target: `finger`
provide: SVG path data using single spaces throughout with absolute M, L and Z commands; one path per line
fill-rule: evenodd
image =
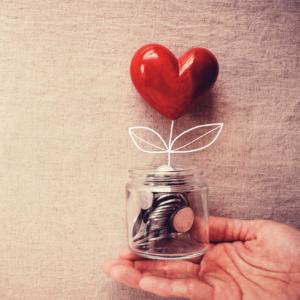
M 103 264 L 102 268 L 105 274 L 110 275 L 110 273 L 111 269 L 115 266 L 120 265 L 131 267 L 133 266 L 133 263 L 131 261 L 123 259 L 115 259 L 108 261 Z
M 119 257 L 122 259 L 130 260 L 133 261 L 142 259 L 144 258 L 142 258 L 136 254 L 131 250 L 128 248 L 124 248 L 120 250 Z
M 209 217 L 209 228 L 210 240 L 214 242 L 227 241 L 247 241 L 256 239 L 256 221 L 250 220 L 244 220 L 234 219 L 219 217 Z
M 139 282 L 142 276 L 141 273 L 132 267 L 127 266 L 123 265 L 118 265 L 111 268 L 110 275 L 113 279 L 130 287 L 134 288 L 138 288 L 139 286 Z
M 156 271 L 160 272 L 160 274 L 170 278 L 178 277 L 178 275 L 182 275 L 179 277 L 186 276 L 197 276 L 199 273 L 199 265 L 191 262 L 182 260 L 180 261 L 175 261 L 153 260 L 139 260 L 141 261 L 136 261 L 132 264 L 136 269 L 142 272 L 146 272 L 149 271 L 151 272 Z
M 198 300 L 204 299 L 212 299 L 212 288 L 207 284 L 198 280 L 192 279 L 168 279 L 159 277 L 151 276 L 146 276 L 141 279 L 139 284 L 140 288 L 146 291 L 165 297 L 186 297 L 194 299 L 196 296 Z
M 196 276 L 186 275 L 188 274 L 174 273 L 169 273 L 166 275 L 167 274 L 163 271 L 153 270 L 152 271 L 148 271 L 142 272 L 142 277 L 149 276 L 162 277 L 160 278 L 177 279 L 192 278 L 196 278 Z

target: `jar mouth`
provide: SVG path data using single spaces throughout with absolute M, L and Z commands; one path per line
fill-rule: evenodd
M 151 166 L 137 167 L 129 170 L 129 176 L 133 183 L 146 185 L 147 186 L 181 186 L 187 186 L 194 185 L 202 181 L 203 171 L 199 169 L 194 166 L 183 166 L 177 165 L 173 170 L 168 169 L 166 165 L 164 169 L 160 166 Z
M 187 176 L 192 175 L 203 176 L 204 172 L 196 167 L 191 165 L 185 166 L 180 165 L 176 165 L 173 170 L 169 170 L 159 169 L 162 165 L 149 165 L 147 166 L 140 166 L 129 169 L 129 176 L 132 177 L 138 176 L 142 176 L 146 174 L 152 174 L 154 173 L 158 175 L 171 175 L 169 176 L 176 175 Z

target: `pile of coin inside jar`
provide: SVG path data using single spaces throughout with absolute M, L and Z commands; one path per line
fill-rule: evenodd
M 189 203 L 188 194 L 187 192 L 179 192 L 171 188 L 186 184 L 184 178 L 177 176 L 172 176 L 167 172 L 163 176 L 161 170 L 171 171 L 165 166 L 163 166 L 158 169 L 160 174 L 150 174 L 145 178 L 145 185 L 152 185 L 151 192 L 141 192 L 140 199 L 140 210 L 134 221 L 132 232 L 132 240 L 135 248 L 142 251 L 148 250 L 154 247 L 160 241 L 168 240 L 176 238 L 182 234 L 189 232 L 193 225 L 194 221 L 194 213 Z M 158 187 L 156 191 L 156 186 Z

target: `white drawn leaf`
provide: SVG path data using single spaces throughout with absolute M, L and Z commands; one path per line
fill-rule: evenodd
M 214 123 L 212 124 L 208 124 L 196 126 L 185 131 L 180 134 L 176 137 L 175 137 L 170 146 L 171 150 L 170 153 L 189 153 L 203 150 L 211 145 L 215 142 L 219 135 L 223 127 L 223 123 Z M 179 144 L 183 144 L 183 145 L 175 147 L 175 144 Z
M 130 127 L 128 131 L 131 138 L 134 144 L 140 151 L 148 153 L 167 153 L 168 151 L 168 147 L 166 143 L 159 133 L 158 133 L 154 130 L 148 127 L 138 126 L 134 127 Z

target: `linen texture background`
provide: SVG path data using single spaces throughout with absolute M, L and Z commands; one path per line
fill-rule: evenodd
M 178 56 L 193 46 L 206 47 L 215 53 L 220 65 L 220 74 L 215 86 L 200 112 L 184 116 L 175 123 L 175 133 L 205 122 L 224 122 L 224 128 L 217 142 L 205 152 L 175 156 L 175 163 L 193 164 L 204 170 L 210 189 L 209 205 L 211 214 L 241 218 L 267 218 L 300 227 L 299 212 L 299 164 L 300 90 L 299 81 L 300 1 L 275 0 L 271 1 L 185 1 L 70 0 L 0 1 L 0 206 L 0 299 L 111 299 L 134 300 L 159 298 L 113 283 L 102 274 L 100 266 L 104 260 L 117 254 L 120 247 L 125 244 L 125 186 L 128 169 L 138 164 L 165 163 L 166 156 L 141 153 L 136 150 L 127 134 L 127 127 L 138 125 L 149 126 L 167 136 L 170 123 L 142 101 L 131 84 L 128 70 L 131 57 L 136 49 L 146 43 L 157 42 L 166 45 Z

